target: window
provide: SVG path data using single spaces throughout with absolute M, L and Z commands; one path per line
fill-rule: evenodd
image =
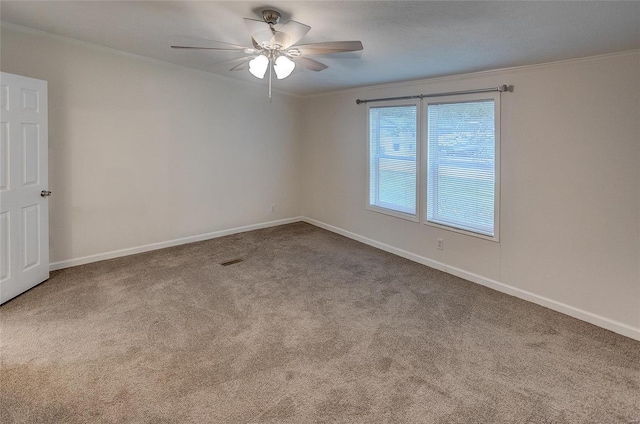
M 417 154 L 418 116 L 418 103 L 406 103 L 389 106 L 368 106 L 369 124 L 368 130 L 369 136 L 369 193 L 368 208 L 377 211 L 417 221 Z
M 499 95 L 485 95 L 479 96 L 467 96 L 435 101 L 427 103 L 426 126 L 427 163 L 426 168 L 426 223 L 460 230 L 497 241 L 499 161 Z
M 415 221 L 422 219 L 425 224 L 499 242 L 499 227 L 500 95 L 496 92 L 427 98 L 417 102 L 400 102 L 368 107 L 369 173 L 368 209 Z

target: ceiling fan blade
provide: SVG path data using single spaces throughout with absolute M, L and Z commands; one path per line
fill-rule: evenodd
M 246 57 L 248 58 L 244 58 L 243 57 L 244 61 L 237 65 L 229 69 L 229 71 L 236 71 L 248 69 L 248 64 L 251 59 L 253 59 L 253 57 Z
M 253 20 L 255 19 L 244 18 L 245 24 L 254 41 L 259 45 L 269 44 L 273 35 L 270 25 L 263 21 Z
M 244 52 L 248 49 L 244 48 L 221 48 L 211 47 L 189 46 L 171 46 L 171 48 L 178 49 L 193 49 L 210 50 L 223 51 Z
M 235 65 L 239 63 L 253 59 L 256 55 L 253 55 L 249 56 L 241 57 L 237 57 L 230 59 L 215 62 L 207 66 L 212 67 L 220 67 L 224 66 Z
M 291 50 L 298 50 L 300 54 L 304 55 L 323 54 L 347 52 L 358 51 L 363 50 L 363 44 L 359 41 L 336 41 L 334 42 L 324 42 L 293 46 Z
M 201 46 L 221 48 L 230 48 L 241 49 L 246 48 L 246 46 L 220 41 L 197 37 L 189 36 L 179 36 L 175 38 L 174 45 L 191 46 Z
M 278 44 L 286 49 L 302 39 L 307 34 L 311 28 L 310 26 L 291 20 L 276 29 L 276 32 L 271 40 L 271 44 Z
M 303 57 L 292 57 L 291 60 L 293 60 L 296 64 L 313 71 L 321 71 L 329 67 L 328 66 L 315 60 Z

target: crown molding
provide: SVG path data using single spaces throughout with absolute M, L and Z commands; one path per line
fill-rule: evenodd
M 429 83 L 447 82 L 483 76 L 496 76 L 507 73 L 522 72 L 537 69 L 562 66 L 571 66 L 604 61 L 611 59 L 636 56 L 640 59 L 640 49 L 635 49 L 626 51 L 610 53 L 599 55 L 582 57 L 542 63 L 518 66 L 466 73 L 427 78 L 416 79 L 412 80 L 380 84 L 368 85 L 319 93 L 310 94 L 302 96 L 304 99 L 343 94 L 361 92 L 364 90 L 379 90 L 393 88 L 397 88 L 412 87 Z
M 157 65 L 170 67 L 195 73 L 204 76 L 209 76 L 238 85 L 249 87 L 258 87 L 264 89 L 263 85 L 256 82 L 245 81 L 233 78 L 227 76 L 190 67 L 149 57 L 112 48 L 88 42 L 35 29 L 11 23 L 4 21 L 0 21 L 0 29 L 8 29 L 13 31 L 52 39 L 69 44 L 73 44 L 96 51 L 121 56 L 130 58 Z M 296 98 L 300 98 L 303 96 L 277 88 L 273 88 L 272 91 L 277 94 Z

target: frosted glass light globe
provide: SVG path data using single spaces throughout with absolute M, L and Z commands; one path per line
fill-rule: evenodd
M 295 63 L 285 56 L 279 56 L 275 61 L 274 70 L 278 79 L 283 79 L 287 77 L 291 74 L 295 67 Z
M 249 70 L 251 74 L 260 79 L 264 77 L 266 71 L 269 64 L 269 59 L 265 55 L 261 55 L 249 61 Z

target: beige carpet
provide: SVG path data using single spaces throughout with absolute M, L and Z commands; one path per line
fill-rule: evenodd
M 638 423 L 640 419 L 640 343 L 588 324 L 409 261 L 303 223 L 296 223 L 53 272 L 50 280 L 0 307 L 1 355 L 0 421 L 51 423 L 449 423 Z M 219 264 L 237 257 L 245 261 L 229 266 Z

